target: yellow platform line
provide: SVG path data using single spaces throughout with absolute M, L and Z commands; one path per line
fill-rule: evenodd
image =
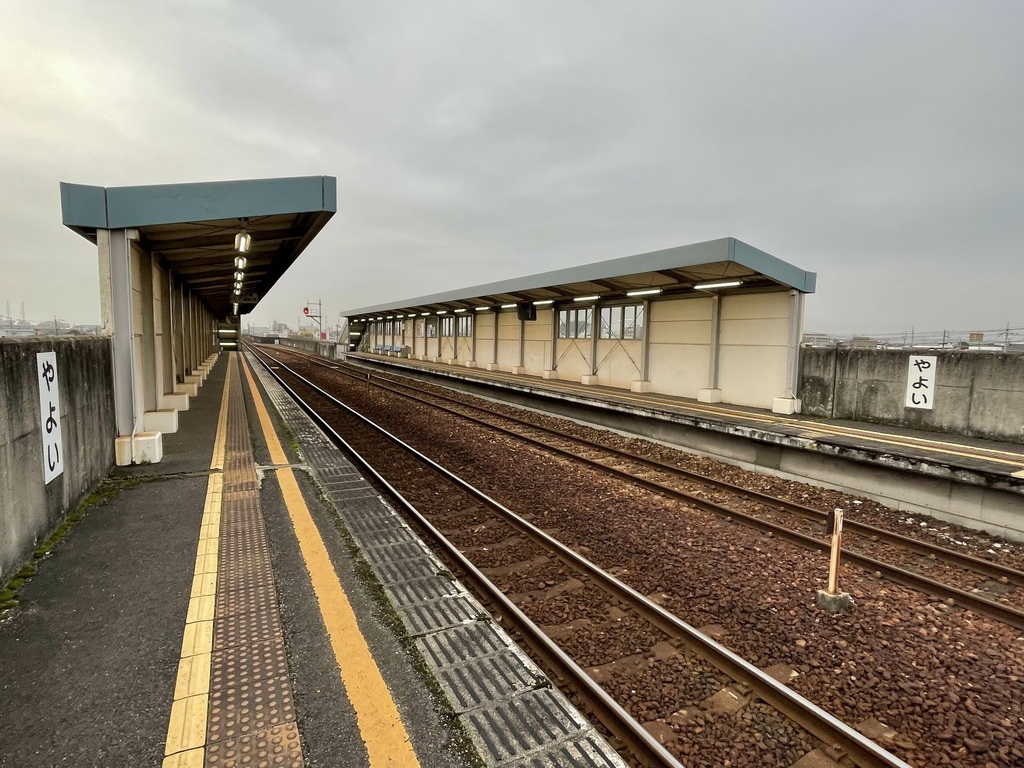
M 168 726 L 162 768 L 204 768 L 207 732 L 214 618 L 219 550 L 219 538 L 224 479 L 222 471 L 209 475 L 202 518 L 172 706 Z M 211 469 L 223 469 L 227 431 L 227 417 L 233 366 L 229 366 L 225 380 Z
M 416 768 L 419 764 L 394 700 L 358 626 L 353 609 L 335 572 L 326 548 L 299 488 L 292 469 L 284 467 L 277 469 L 277 477 L 311 582 L 340 672 L 341 679 L 354 709 L 371 768 Z M 273 464 L 286 465 L 288 461 L 246 360 L 242 357 L 242 364 Z

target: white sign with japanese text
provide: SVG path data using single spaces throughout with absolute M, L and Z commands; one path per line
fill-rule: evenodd
M 934 405 L 937 362 L 937 356 L 923 356 L 911 355 L 908 364 L 908 379 L 906 391 L 905 408 L 932 409 Z
M 37 368 L 40 403 L 40 415 L 42 430 L 42 444 L 44 483 L 48 484 L 63 472 L 63 448 L 60 417 L 60 407 L 56 352 L 37 353 Z

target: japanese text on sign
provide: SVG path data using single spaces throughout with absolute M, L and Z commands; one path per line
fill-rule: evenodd
M 39 388 L 40 414 L 42 433 L 42 450 L 44 483 L 48 484 L 63 472 L 63 447 L 60 418 L 60 404 L 56 352 L 37 353 L 37 371 Z
M 913 355 L 909 357 L 908 370 L 908 379 L 906 391 L 905 408 L 932 409 L 934 405 L 937 362 L 937 356 L 917 356 Z

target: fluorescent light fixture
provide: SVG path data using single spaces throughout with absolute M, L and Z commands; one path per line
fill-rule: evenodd
M 240 296 L 241 291 L 240 288 L 236 288 L 233 290 L 233 294 L 236 296 Z
M 537 306 L 549 305 L 554 303 L 554 299 L 547 299 L 543 300 L 538 300 L 533 302 L 534 305 Z
M 395 316 L 391 315 L 393 316 L 387 316 L 386 320 L 387 319 L 389 320 L 391 319 L 395 319 Z
M 501 305 L 502 310 L 503 309 L 507 309 L 516 308 L 517 304 L 513 303 L 511 304 L 505 304 Z
M 221 329 L 217 332 L 222 335 L 225 334 L 236 334 L 238 330 L 232 329 Z
M 350 332 L 349 335 L 351 336 L 355 336 L 357 337 L 361 335 L 361 333 L 359 332 Z
M 446 310 L 440 310 L 435 313 L 438 315 L 444 315 L 448 313 L 448 311 Z
M 237 346 L 237 343 L 233 341 L 223 341 L 219 343 L 221 347 L 229 346 L 233 347 Z
M 742 285 L 742 280 L 732 280 L 734 281 L 729 281 L 710 283 L 701 284 L 693 286 L 694 290 L 710 290 L 724 288 L 736 287 Z
M 586 296 L 574 297 L 574 302 L 584 302 L 595 301 L 601 298 L 597 295 L 592 295 L 590 296 Z
M 237 291 L 236 292 L 240 291 L 242 287 L 242 283 L 237 281 L 233 284 L 233 288 Z
M 654 295 L 662 293 L 663 289 L 659 288 L 654 288 L 650 289 L 644 289 L 640 290 L 630 291 L 626 293 L 627 297 L 634 297 L 650 295 Z
M 242 281 L 244 278 L 244 273 L 241 271 L 236 271 L 234 274 L 234 279 L 237 281 Z
M 243 256 L 237 256 L 234 261 L 235 267 L 240 270 L 244 270 L 247 263 L 247 259 Z
M 426 317 L 430 315 L 432 313 L 428 312 L 423 312 L 425 313 L 421 313 L 422 318 L 423 317 Z
M 454 310 L 455 313 L 465 313 L 467 310 L 464 308 L 459 308 Z
M 490 309 L 490 307 L 488 306 L 479 306 L 475 308 L 475 311 L 485 311 Z
M 235 303 L 231 306 L 233 306 L 233 310 L 232 314 L 234 315 L 238 315 L 238 311 L 239 305 Z
M 243 229 L 235 236 L 235 248 L 240 253 L 245 253 L 249 251 L 251 246 L 251 236 Z

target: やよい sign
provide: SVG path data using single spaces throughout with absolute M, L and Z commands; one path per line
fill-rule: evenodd
M 63 472 L 63 448 L 60 418 L 60 405 L 56 353 L 52 352 L 37 353 L 37 366 L 42 434 L 42 449 L 44 484 L 48 484 Z
M 908 378 L 905 401 L 905 408 L 933 409 L 935 396 L 935 387 L 937 367 L 937 357 L 911 355 L 908 364 Z

